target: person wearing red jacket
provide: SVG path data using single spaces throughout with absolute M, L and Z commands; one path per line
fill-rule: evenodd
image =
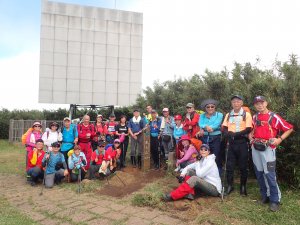
M 199 115 L 195 110 L 194 105 L 193 103 L 188 103 L 186 106 L 187 112 L 186 117 L 183 124 L 184 125 L 183 128 L 188 134 L 191 138 L 195 137 L 198 131 L 200 131 L 199 125 L 198 124 L 200 116 Z
M 44 143 L 42 139 L 38 139 L 37 141 L 36 139 L 36 146 L 33 150 L 29 152 L 28 157 L 27 167 L 26 170 L 29 177 L 30 175 L 30 184 L 33 186 L 35 186 L 39 178 L 42 179 L 43 177 L 43 173 L 42 160 L 45 154 L 45 153 L 43 150 Z
M 91 164 L 89 170 L 89 179 L 95 179 L 95 173 L 99 171 L 101 164 L 102 164 L 105 153 L 105 142 L 103 141 L 99 141 L 97 144 L 97 149 L 92 153 L 91 158 Z
M 117 166 L 120 165 L 120 158 L 122 150 L 121 151 L 120 145 L 120 141 L 119 139 L 115 139 L 113 145 L 107 149 L 103 158 L 103 161 L 101 166 L 99 170 L 99 174 L 108 175 L 116 170 Z
M 87 115 L 86 114 L 83 118 L 83 122 L 77 126 L 78 134 L 78 142 L 82 152 L 85 154 L 87 161 L 86 169 L 88 170 L 90 166 L 91 156 L 92 152 L 91 141 L 95 136 L 96 134 L 94 125 L 90 123 L 90 117 Z
M 115 120 L 116 118 L 114 114 L 113 113 L 109 116 L 109 120 L 107 124 L 106 123 L 107 129 L 106 142 L 107 142 L 112 144 L 115 138 L 117 138 L 116 133 L 116 127 L 118 124 Z
M 108 132 L 107 126 L 103 120 L 103 116 L 100 114 L 98 115 L 97 116 L 95 126 L 95 130 L 96 134 L 93 139 L 92 144 L 93 151 L 95 151 L 97 148 L 99 140 L 100 141 L 105 141 L 105 138 Z

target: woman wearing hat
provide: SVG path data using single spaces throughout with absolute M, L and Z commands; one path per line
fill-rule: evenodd
M 108 175 L 112 172 L 114 172 L 117 168 L 117 166 L 120 166 L 120 158 L 121 154 L 120 141 L 119 139 L 115 139 L 112 146 L 107 149 L 104 156 L 102 164 L 99 170 L 99 174 Z
M 178 159 L 176 163 L 176 167 L 177 167 L 176 171 L 180 171 L 179 170 L 184 168 L 188 165 L 194 163 L 196 160 L 197 155 L 198 157 L 198 152 L 191 142 L 191 141 L 190 137 L 186 134 L 182 136 L 178 144 L 182 146 L 182 148 L 178 148 L 178 150 L 177 155 Z
M 210 148 L 212 153 L 216 156 L 216 162 L 220 172 L 221 174 L 222 167 L 222 163 L 220 151 L 221 145 L 221 124 L 223 120 L 223 114 L 219 112 L 215 111 L 218 103 L 216 100 L 212 99 L 205 99 L 201 104 L 201 106 L 205 111 L 206 112 L 200 115 L 199 126 L 201 130 L 197 133 L 197 136 L 201 139 L 203 143 L 208 144 Z
M 194 163 L 189 165 L 183 169 L 179 178 L 178 179 L 181 184 L 177 189 L 168 194 L 164 195 L 163 199 L 166 201 L 170 201 L 177 200 L 182 198 L 186 198 L 191 200 L 194 199 L 195 189 L 196 189 L 207 195 L 216 197 L 220 195 L 222 186 L 221 185 L 221 180 L 219 175 L 218 168 L 215 162 L 215 155 L 210 153 L 210 149 L 207 144 L 203 144 L 200 149 L 200 154 L 201 158 Z
M 40 139 L 41 139 L 42 135 L 42 131 L 41 130 L 42 126 L 40 122 L 34 122 L 32 126 L 32 130 L 27 132 L 29 133 L 28 134 L 26 138 L 26 168 L 27 166 L 28 160 L 28 156 L 29 152 L 31 152 L 36 146 L 36 141 Z
M 62 140 L 62 134 L 59 130 L 58 132 L 59 124 L 56 122 L 51 122 L 49 126 L 49 128 L 46 128 L 46 132 L 43 134 L 42 139 L 43 140 L 45 145 L 46 145 L 48 151 L 51 151 L 52 149 L 51 144 L 55 142 L 61 142 Z

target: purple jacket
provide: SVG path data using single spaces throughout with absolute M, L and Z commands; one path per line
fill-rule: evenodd
M 182 159 L 178 160 L 177 159 L 177 163 L 181 164 L 182 163 L 188 161 L 192 163 L 196 161 L 196 159 L 197 158 L 193 157 L 193 153 L 194 154 L 198 155 L 198 151 L 196 149 L 193 145 L 189 145 L 188 149 L 185 148 L 183 149 L 185 153 Z

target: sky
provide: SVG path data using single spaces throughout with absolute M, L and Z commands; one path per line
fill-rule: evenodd
M 257 58 L 261 59 L 256 66 L 270 69 L 275 59 L 287 61 L 290 54 L 300 55 L 300 32 L 299 28 L 300 16 L 300 1 L 296 0 L 199 0 L 55 0 L 60 2 L 111 8 L 123 10 L 143 12 L 143 72 L 142 87 L 152 86 L 154 80 L 163 81 L 181 77 L 189 77 L 195 74 L 204 74 L 205 68 L 214 71 L 220 71 L 225 67 L 230 70 L 235 62 L 244 63 L 248 62 L 255 63 Z M 41 4 L 40 0 L 0 0 L 0 79 L 1 83 L 0 90 L 0 108 L 15 109 L 56 109 L 60 106 L 67 109 L 68 105 L 43 104 L 38 103 L 39 57 Z

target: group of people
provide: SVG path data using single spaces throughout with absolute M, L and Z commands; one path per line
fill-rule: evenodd
M 85 178 L 87 171 L 89 179 L 94 179 L 98 174 L 102 177 L 126 166 L 126 155 L 129 142 L 131 147 L 130 160 L 133 167 L 142 168 L 143 148 L 143 131 L 148 128 L 150 132 L 150 150 L 155 170 L 159 169 L 163 161 L 168 165 L 168 159 L 172 152 L 176 152 L 176 171 L 180 173 L 178 179 L 181 184 L 178 188 L 164 196 L 164 200 L 176 200 L 182 198 L 194 199 L 195 191 L 199 191 L 212 196 L 218 196 L 222 193 L 221 174 L 226 172 L 227 189 L 225 194 L 229 195 L 234 189 L 234 169 L 237 163 L 240 170 L 240 195 L 247 195 L 246 187 L 248 175 L 248 169 L 249 145 L 252 150 L 253 163 L 262 198 L 261 203 L 270 203 L 271 211 L 278 211 L 281 195 L 276 179 L 276 147 L 292 133 L 293 126 L 267 108 L 268 103 L 265 97 L 261 96 L 255 97 L 253 102 L 256 112 L 252 117 L 250 112 L 243 107 L 243 96 L 235 95 L 230 98 L 232 110 L 224 115 L 217 111 L 218 101 L 211 99 L 204 100 L 201 105 L 204 111 L 201 115 L 197 112 L 193 103 L 186 104 L 186 114 L 171 116 L 168 108 L 163 108 L 161 117 L 150 105 L 146 107 L 147 113 L 142 118 L 138 109 L 133 110 L 133 116 L 128 122 L 126 116 L 122 116 L 117 123 L 115 115 L 111 114 L 108 122 L 103 122 L 103 115 L 98 115 L 94 125 L 87 114 L 79 125 L 72 124 L 69 117 L 64 118 L 63 128 L 59 130 L 59 125 L 53 122 L 43 135 L 41 131 L 41 126 L 40 122 L 35 122 L 26 140 L 26 163 L 27 173 L 31 180 L 31 184 L 35 184 L 39 178 L 44 178 L 46 187 L 52 187 L 55 182 L 59 183 L 63 177 L 69 175 L 71 181 Z M 225 161 L 221 154 L 221 144 L 222 138 L 226 139 Z M 47 151 L 42 150 L 45 144 Z

